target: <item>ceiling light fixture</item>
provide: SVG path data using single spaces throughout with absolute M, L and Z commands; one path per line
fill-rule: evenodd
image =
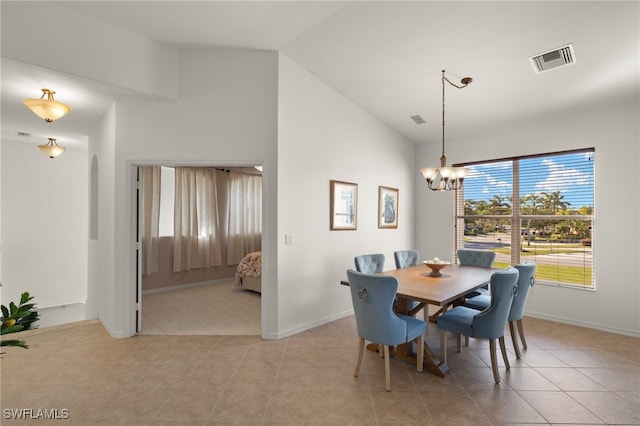
M 53 95 L 57 92 L 44 88 L 41 89 L 43 93 L 40 99 L 32 98 L 23 100 L 23 103 L 33 111 L 37 115 L 42 118 L 47 122 L 51 122 L 62 117 L 70 111 L 71 107 L 63 103 L 55 101 Z M 44 99 L 46 95 L 47 99 Z
M 65 150 L 65 148 L 58 145 L 55 138 L 48 138 L 48 143 L 44 145 L 38 145 L 39 149 L 52 159 L 57 157 L 61 155 Z
M 448 191 L 462 189 L 464 178 L 468 170 L 462 167 L 446 167 L 445 144 L 445 82 L 459 89 L 464 88 L 474 80 L 470 77 L 466 77 L 461 80 L 461 85 L 453 84 L 445 75 L 445 70 L 442 70 L 442 155 L 440 158 L 440 167 L 433 167 L 421 168 L 420 170 L 427 183 L 430 190 L 437 191 Z

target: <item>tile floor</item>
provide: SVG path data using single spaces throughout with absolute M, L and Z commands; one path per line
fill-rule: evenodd
M 454 337 L 449 340 L 450 375 L 445 379 L 417 372 L 413 366 L 392 358 L 392 392 L 385 392 L 383 360 L 367 351 L 359 379 L 352 376 L 356 350 L 355 318 L 348 317 L 279 341 L 262 341 L 256 336 L 138 336 L 128 339 L 114 339 L 94 320 L 56 331 L 38 330 L 24 336 L 31 349 L 9 348 L 0 363 L 2 424 L 48 424 L 44 419 L 12 420 L 8 410 L 32 409 L 32 417 L 37 417 L 39 408 L 69 419 L 50 421 L 60 425 L 357 425 L 626 424 L 640 424 L 640 339 L 530 318 L 524 318 L 529 347 L 518 361 L 510 350 L 511 371 L 499 370 L 503 381 L 498 387 L 493 381 L 486 342 L 471 339 L 470 345 L 456 354 Z M 438 339 L 436 326 L 430 325 L 428 340 L 437 351 Z

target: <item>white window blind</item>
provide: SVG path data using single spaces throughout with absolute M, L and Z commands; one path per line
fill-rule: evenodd
M 466 248 L 490 250 L 496 252 L 495 266 L 501 267 L 529 260 L 537 263 L 536 282 L 591 289 L 595 289 L 593 269 L 594 261 L 594 171 L 595 149 L 587 149 L 460 164 L 470 169 L 463 186 L 454 198 L 454 249 Z

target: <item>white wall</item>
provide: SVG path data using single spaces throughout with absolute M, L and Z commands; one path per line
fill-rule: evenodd
M 414 146 L 388 127 L 283 55 L 280 54 L 278 114 L 278 323 L 278 337 L 286 336 L 351 313 L 352 307 L 348 288 L 340 285 L 339 281 L 346 278 L 346 270 L 354 267 L 354 255 L 379 252 L 385 254 L 387 268 L 394 268 L 393 251 L 414 247 Z M 358 183 L 358 229 L 354 231 L 329 231 L 329 192 L 331 179 Z M 377 229 L 378 185 L 399 188 L 399 229 Z M 294 245 L 285 245 L 285 234 L 294 236 Z
M 123 336 L 122 329 L 122 320 L 116 316 L 115 311 L 119 301 L 115 300 L 114 269 L 114 258 L 116 251 L 114 240 L 115 170 L 115 126 L 116 106 L 113 105 L 89 137 L 89 158 L 85 166 L 90 171 L 86 174 L 92 179 L 91 167 L 94 160 L 98 170 L 97 176 L 98 182 L 90 186 L 98 188 L 97 194 L 93 193 L 89 195 L 97 198 L 97 211 L 90 212 L 89 221 L 98 221 L 91 224 L 97 228 L 97 238 L 90 237 L 88 247 L 87 305 L 86 311 L 87 318 L 99 318 L 113 336 Z
M 173 98 L 177 97 L 177 79 L 179 63 L 175 50 L 116 27 L 76 13 L 55 4 L 57 2 L 29 1 L 3 1 L 1 4 L 2 56 L 20 61 L 71 74 L 158 96 Z
M 69 148 L 58 158 L 50 159 L 39 150 L 36 144 L 23 142 L 2 141 L 2 165 L 1 169 L 2 195 L 2 303 L 17 302 L 24 291 L 29 291 L 40 308 L 80 302 L 84 303 L 87 297 L 86 285 L 87 263 L 87 242 L 88 230 L 87 219 L 88 189 L 86 176 L 87 150 Z
M 178 101 L 119 101 L 116 106 L 114 180 L 114 221 L 108 225 L 114 238 L 113 263 L 106 266 L 114 273 L 113 280 L 105 285 L 114 290 L 115 312 L 111 320 L 117 335 L 127 336 L 135 333 L 132 327 L 132 302 L 134 272 L 133 231 L 134 204 L 133 181 L 134 165 L 150 164 L 193 165 L 239 165 L 264 164 L 263 244 L 265 248 L 264 266 L 263 323 L 267 329 L 276 327 L 275 321 L 265 316 L 276 311 L 275 305 L 269 305 L 276 295 L 275 266 L 275 243 L 270 234 L 276 227 L 276 183 L 275 179 L 277 126 L 277 54 L 273 52 L 240 50 L 222 50 L 218 51 L 189 51 L 181 53 L 180 92 Z
M 540 117 L 531 117 L 494 129 L 481 129 L 472 137 L 462 140 L 447 140 L 446 153 L 450 163 L 489 159 L 590 147 L 595 147 L 596 187 L 595 212 L 595 269 L 596 291 L 581 290 L 537 285 L 529 296 L 525 313 L 529 315 L 631 335 L 640 335 L 640 276 L 639 272 L 640 246 L 640 197 L 636 187 L 640 185 L 639 152 L 640 131 L 638 126 L 639 108 L 637 103 L 629 105 L 586 105 L 582 110 Z M 449 193 L 433 193 L 427 189 L 422 179 L 418 177 L 417 224 L 418 247 L 428 255 L 450 258 L 452 250 L 451 197 Z M 419 146 L 416 168 L 437 163 L 440 146 Z

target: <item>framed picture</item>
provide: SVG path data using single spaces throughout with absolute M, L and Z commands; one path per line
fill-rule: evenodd
M 399 189 L 394 188 L 379 186 L 378 215 L 378 228 L 391 228 L 396 229 L 398 225 L 398 203 Z
M 353 183 L 331 180 L 330 183 L 330 230 L 357 230 L 357 184 Z

